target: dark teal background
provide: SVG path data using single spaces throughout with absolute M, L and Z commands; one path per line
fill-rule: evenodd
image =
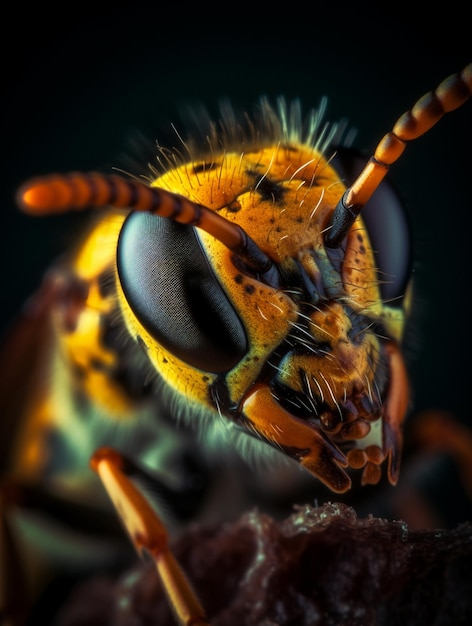
M 260 95 L 299 97 L 306 108 L 318 105 L 322 95 L 329 96 L 328 117 L 334 120 L 344 117 L 358 130 L 355 146 L 369 153 L 397 119 L 420 96 L 472 60 L 466 13 L 448 4 L 422 21 L 401 5 L 371 9 L 312 3 L 208 5 L 177 3 L 165 10 L 151 4 L 124 2 L 108 6 L 64 5 L 63 14 L 38 8 L 23 11 L 14 8 L 10 18 L 4 17 L 4 29 L 11 32 L 12 48 L 4 59 L 1 142 L 2 166 L 1 326 L 5 327 L 40 280 L 46 267 L 71 239 L 81 216 L 35 219 L 20 215 L 14 204 L 15 189 L 26 177 L 47 172 L 97 169 L 109 172 L 113 166 L 127 166 L 127 155 L 136 156 L 133 144 L 141 135 L 151 142 L 162 137 L 171 122 L 179 124 L 179 104 L 199 100 L 215 111 L 218 100 L 226 96 L 239 106 L 250 108 Z M 417 293 L 411 370 L 416 408 L 447 408 L 470 423 L 471 403 L 471 331 L 470 327 L 471 255 L 472 102 L 465 107 L 447 116 L 430 133 L 408 147 L 401 161 L 392 170 L 391 179 L 404 197 L 413 226 Z M 149 156 L 144 154 L 143 172 Z

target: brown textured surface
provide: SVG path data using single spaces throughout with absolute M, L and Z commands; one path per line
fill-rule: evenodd
M 320 507 L 298 507 L 293 514 L 280 523 L 256 510 L 245 513 L 236 521 L 220 527 L 194 526 L 174 542 L 175 554 L 191 578 L 214 626 L 274 626 L 291 625 L 330 626 L 459 625 L 472 623 L 472 523 L 462 524 L 451 530 L 410 530 L 404 522 L 392 522 L 372 517 L 358 518 L 353 508 L 342 504 L 328 503 Z M 127 571 L 116 581 L 104 578 L 92 580 L 75 589 L 62 611 L 58 624 L 62 626 L 142 626 L 175 624 L 152 566 L 139 564 L 135 569 Z

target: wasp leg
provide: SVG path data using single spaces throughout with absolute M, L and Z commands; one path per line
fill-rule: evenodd
M 393 342 L 389 342 L 386 346 L 386 353 L 389 361 L 390 375 L 390 380 L 388 394 L 384 406 L 383 446 L 385 455 L 388 459 L 388 477 L 391 484 L 395 485 L 398 480 L 400 465 L 400 461 L 403 444 L 402 424 L 406 415 L 410 401 L 408 377 L 403 358 L 397 345 Z
M 414 441 L 420 448 L 439 453 L 449 454 L 454 460 L 459 470 L 463 486 L 468 496 L 472 502 L 472 431 L 449 413 L 444 411 L 426 411 L 415 418 L 412 437 Z
M 261 384 L 252 388 L 243 404 L 243 413 L 248 423 L 263 437 L 274 446 L 283 448 L 286 453 L 298 461 L 332 490 L 338 493 L 348 492 L 352 481 L 342 467 L 347 467 L 348 463 L 346 456 L 329 440 L 325 437 L 317 426 L 298 419 L 287 411 L 279 404 L 268 386 Z
M 170 603 L 181 625 L 204 626 L 209 624 L 204 611 L 189 582 L 170 550 L 167 531 L 156 513 L 142 495 L 124 473 L 125 459 L 112 449 L 102 447 L 91 458 L 91 466 L 99 475 L 115 507 L 123 522 L 138 553 L 143 556 L 147 554 L 153 559 Z

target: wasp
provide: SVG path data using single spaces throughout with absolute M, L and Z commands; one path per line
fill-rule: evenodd
M 350 490 L 359 473 L 361 485 L 378 484 L 384 472 L 392 486 L 398 482 L 402 454 L 403 424 L 411 405 L 408 375 L 403 354 L 403 338 L 410 307 L 412 287 L 407 222 L 403 207 L 384 178 L 410 142 L 425 133 L 445 114 L 463 105 L 472 93 L 471 65 L 446 79 L 399 118 L 362 168 L 359 156 L 340 144 L 340 126 L 324 124 L 324 107 L 303 117 L 299 102 L 261 100 L 259 115 L 237 121 L 230 110 L 211 126 L 202 146 L 183 140 L 184 153 L 159 148 L 158 164 L 145 178 L 99 173 L 54 174 L 27 181 L 18 192 L 18 205 L 32 216 L 87 210 L 91 221 L 77 246 L 46 274 L 42 287 L 29 302 L 22 321 L 4 349 L 2 391 L 7 436 L 2 494 L 6 572 L 6 614 L 19 608 L 9 601 L 8 584 L 18 563 L 24 561 L 26 571 L 15 572 L 15 580 L 40 588 L 44 558 L 33 565 L 33 553 L 44 549 L 35 515 L 42 510 L 64 523 L 68 532 L 61 538 L 53 520 L 46 550 L 51 563 L 71 559 L 70 532 L 108 518 L 102 493 L 103 483 L 137 550 L 152 555 L 181 623 L 207 623 L 205 613 L 170 553 L 165 528 L 151 503 L 129 478 L 141 480 L 153 494 L 183 510 L 199 489 L 184 482 L 198 447 L 236 446 L 247 456 L 269 456 L 272 463 L 285 458 L 291 472 L 295 466 L 339 495 Z M 40 346 L 21 380 L 22 396 L 9 401 L 17 370 L 17 354 L 34 346 Z M 113 558 L 102 541 L 88 555 L 100 562 Z M 385 213 L 395 226 L 384 233 Z M 17 543 L 27 547 L 24 559 Z M 80 545 L 73 557 L 80 560 Z

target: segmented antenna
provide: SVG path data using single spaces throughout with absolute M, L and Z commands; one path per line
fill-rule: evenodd
M 436 90 L 428 93 L 421 97 L 412 108 L 401 116 L 394 125 L 392 131 L 386 134 L 378 144 L 373 155 L 352 185 L 347 189 L 338 203 L 333 213 L 330 226 L 325 235 L 325 243 L 328 247 L 335 248 L 340 246 L 356 218 L 364 206 L 378 187 L 392 164 L 401 156 L 408 142 L 421 136 L 431 128 L 447 113 L 456 109 L 465 103 L 472 94 L 472 63 L 463 68 L 462 72 L 453 74 L 440 83 Z
M 19 190 L 17 196 L 17 203 L 27 213 L 39 215 L 54 214 L 90 208 L 102 209 L 107 207 L 124 208 L 146 212 L 178 222 L 200 228 L 213 236 L 243 260 L 251 270 L 259 274 L 266 274 L 272 267 L 272 261 L 247 234 L 241 227 L 208 208 L 178 194 L 156 187 L 152 187 L 138 180 L 127 180 L 119 176 L 91 172 L 87 173 L 56 174 L 37 178 L 26 182 Z

